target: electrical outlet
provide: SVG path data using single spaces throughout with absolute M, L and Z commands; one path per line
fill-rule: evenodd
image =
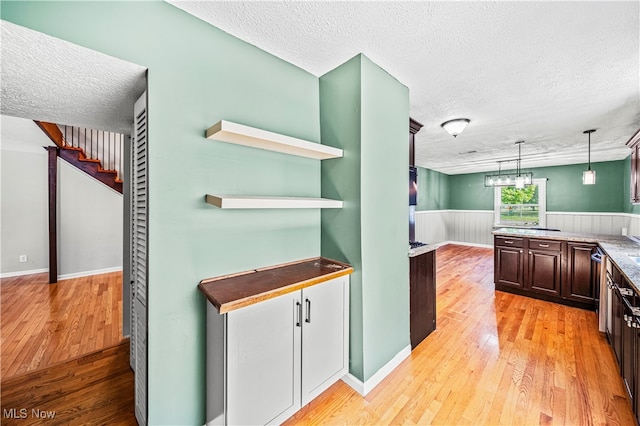
M 20 263 L 24 263 L 27 262 L 28 258 L 27 255 L 20 255 L 19 257 L 19 261 Z

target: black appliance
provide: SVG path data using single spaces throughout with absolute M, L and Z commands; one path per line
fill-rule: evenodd
M 415 135 L 423 126 L 422 124 L 411 118 L 409 118 L 409 240 L 410 246 L 414 247 L 415 239 L 415 211 L 417 203 L 417 169 L 415 166 Z
M 409 169 L 409 242 L 411 246 L 415 241 L 415 212 L 417 201 L 417 168 L 410 166 Z

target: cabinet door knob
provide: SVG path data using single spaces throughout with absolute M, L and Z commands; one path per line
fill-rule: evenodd
M 302 309 L 302 304 L 298 301 L 296 301 L 297 315 L 296 325 L 297 327 L 301 327 Z
M 311 322 L 310 319 L 311 301 L 308 299 L 305 300 L 306 304 L 306 316 L 305 321 L 306 323 L 310 323 Z

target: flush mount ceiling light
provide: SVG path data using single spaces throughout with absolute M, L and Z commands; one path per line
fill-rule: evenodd
M 465 118 L 459 118 L 457 119 L 453 119 L 442 123 L 441 126 L 450 134 L 455 137 L 461 133 L 466 127 L 470 122 L 470 120 Z
M 583 172 L 582 180 L 584 185 L 595 185 L 596 181 L 596 172 L 593 170 L 591 170 L 590 161 L 590 138 L 591 134 L 597 130 L 595 129 L 589 129 L 591 130 L 586 130 L 582 133 L 588 134 L 588 169 Z
M 521 146 L 525 141 L 519 141 L 515 143 L 518 145 L 518 158 L 515 160 L 508 160 L 498 161 L 499 167 L 499 173 L 496 175 L 485 175 L 484 184 L 485 187 L 489 187 L 514 186 L 518 189 L 522 189 L 527 185 L 531 185 L 533 180 L 533 173 L 531 172 L 522 173 L 520 165 L 521 161 Z M 516 161 L 516 169 L 515 173 L 501 174 L 501 163 L 506 162 L 512 162 Z

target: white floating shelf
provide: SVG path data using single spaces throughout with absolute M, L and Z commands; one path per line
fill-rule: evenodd
M 219 141 L 252 147 L 310 158 L 322 160 L 342 157 L 344 152 L 340 149 L 275 133 L 235 123 L 229 121 L 221 120 L 206 130 L 206 138 Z
M 229 195 L 219 196 L 206 194 L 206 200 L 208 203 L 223 209 L 277 209 L 300 208 L 343 208 L 343 201 L 321 198 L 287 197 L 238 196 Z

